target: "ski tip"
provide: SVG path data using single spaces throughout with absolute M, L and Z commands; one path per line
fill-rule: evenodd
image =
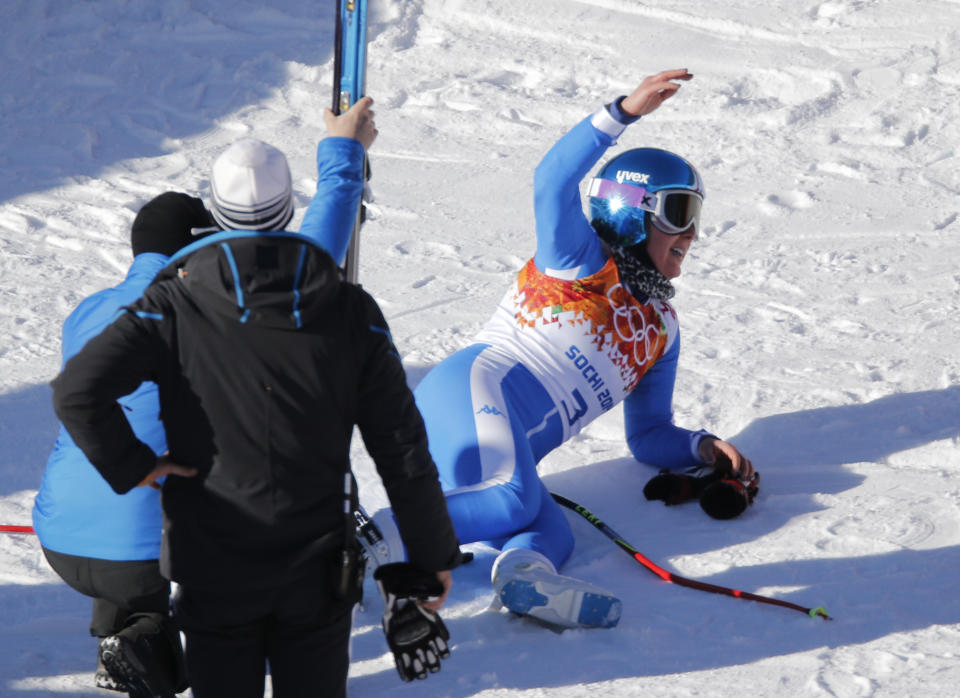
M 833 620 L 833 618 L 829 615 L 824 607 L 820 606 L 815 608 L 809 609 L 808 613 L 811 618 L 821 617 L 825 620 Z

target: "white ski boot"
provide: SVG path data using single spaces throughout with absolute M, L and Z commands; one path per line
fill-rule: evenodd
M 554 565 L 543 555 L 535 551 L 517 548 L 505 551 L 495 560 L 491 574 L 494 590 L 505 607 L 516 613 L 528 615 L 545 622 L 566 628 L 614 627 L 620 619 L 622 605 L 620 600 L 610 593 L 584 581 L 557 574 Z

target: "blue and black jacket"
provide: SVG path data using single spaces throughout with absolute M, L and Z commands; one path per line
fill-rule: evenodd
M 197 477 L 168 477 L 162 489 L 165 528 L 160 570 L 176 582 L 207 588 L 255 588 L 306 573 L 342 541 L 344 475 L 348 467 L 351 436 L 356 424 L 380 473 L 413 562 L 430 571 L 453 567 L 460 554 L 427 445 L 425 431 L 387 326 L 375 301 L 361 288 L 341 281 L 335 261 L 310 239 L 294 233 L 221 233 L 173 258 L 138 302 L 71 359 L 53 383 L 55 410 L 71 436 L 115 491 L 128 492 L 155 468 L 155 454 L 130 428 L 116 400 L 147 379 L 157 383 L 171 460 L 199 471 Z
M 61 425 L 54 448 L 48 459 L 33 510 L 33 525 L 43 546 L 59 553 L 116 561 L 158 559 L 160 551 L 161 521 L 160 493 L 150 488 L 135 488 L 121 496 L 114 492 Z M 321 140 L 316 148 L 317 190 L 303 218 L 301 232 L 342 262 L 345 255 L 363 185 L 363 146 L 355 139 L 332 137 Z M 64 322 L 62 333 L 63 364 L 115 320 L 122 309 L 139 299 L 160 270 L 170 262 L 169 256 L 150 252 L 136 256 L 122 284 L 97 292 L 80 303 Z M 136 437 L 158 455 L 167 451 L 156 385 L 149 380 L 118 400 Z M 203 240 L 179 252 L 178 259 L 207 243 Z
M 300 228 L 307 234 L 226 231 L 180 250 L 142 296 L 68 362 L 53 383 L 55 411 L 72 439 L 117 494 L 132 491 L 156 466 L 156 452 L 131 429 L 117 400 L 148 380 L 158 385 L 160 412 L 172 461 L 198 470 L 197 477 L 167 477 L 162 494 L 164 531 L 160 562 L 165 577 L 197 588 L 253 590 L 325 570 L 318 569 L 341 544 L 344 530 L 343 493 L 353 429 L 357 426 L 385 486 L 411 561 L 427 571 L 450 569 L 459 562 L 459 550 L 427 444 L 425 430 L 383 315 L 372 297 L 357 286 L 342 281 L 334 258 L 343 256 L 362 190 L 362 146 L 351 139 L 327 138 L 318 146 L 319 188 Z M 338 157 L 352 163 L 348 168 L 329 164 Z

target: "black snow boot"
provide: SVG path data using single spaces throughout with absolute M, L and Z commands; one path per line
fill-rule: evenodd
M 101 640 L 99 647 L 100 658 L 107 671 L 115 679 L 125 684 L 130 698 L 173 698 L 188 687 L 182 648 L 179 635 L 168 617 L 155 613 L 140 613 L 131 615 L 125 627 L 119 632 Z
M 127 685 L 112 675 L 105 667 L 99 653 L 99 644 L 98 647 L 98 656 L 97 667 L 94 680 L 95 686 L 102 689 L 126 693 L 128 689 Z M 101 641 L 105 638 L 100 638 Z

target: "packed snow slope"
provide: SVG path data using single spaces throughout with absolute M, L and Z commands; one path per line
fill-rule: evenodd
M 671 586 L 648 573 L 584 521 L 573 520 L 578 545 L 565 571 L 616 591 L 624 600 L 624 616 L 616 629 L 559 633 L 489 608 L 492 550 L 476 545 L 477 560 L 457 572 L 446 616 L 454 653 L 426 683 L 401 684 L 379 628 L 380 603 L 372 588 L 354 626 L 352 696 L 956 696 L 960 680 L 960 357 L 957 327 L 960 316 L 960 4 L 955 0 L 731 0 L 727 2 L 608 0 L 374 0 L 371 5 L 368 92 L 374 97 L 381 134 L 370 153 L 374 199 L 362 237 L 359 279 L 384 308 L 413 385 L 439 360 L 469 343 L 533 248 L 532 173 L 541 156 L 566 129 L 652 72 L 685 66 L 697 76 L 660 110 L 629 129 L 612 152 L 648 144 L 675 150 L 699 165 L 707 186 L 704 226 L 676 286 L 683 343 L 675 402 L 675 422 L 728 437 L 752 458 L 764 478 L 756 505 L 730 523 L 711 520 L 695 504 L 671 509 L 644 501 L 640 490 L 655 470 L 629 457 L 617 408 L 541 463 L 547 486 L 586 505 L 652 559 L 675 573 L 830 610 L 830 624 L 793 611 Z M 63 2 L 59 0 L 6 0 L 0 7 L 0 365 L 0 524 L 25 524 L 56 429 L 48 384 L 59 369 L 61 321 L 82 298 L 121 279 L 130 260 L 128 228 L 140 205 L 167 188 L 205 195 L 210 163 L 236 137 L 252 134 L 283 149 L 292 165 L 300 214 L 314 191 L 314 149 L 324 132 L 321 111 L 331 101 L 333 2 L 202 0 Z M 86 636 L 89 603 L 53 575 L 32 536 L 0 534 L 0 693 L 4 696 L 93 696 L 94 641 Z M 371 463 L 358 441 L 354 461 L 368 509 L 386 504 Z

